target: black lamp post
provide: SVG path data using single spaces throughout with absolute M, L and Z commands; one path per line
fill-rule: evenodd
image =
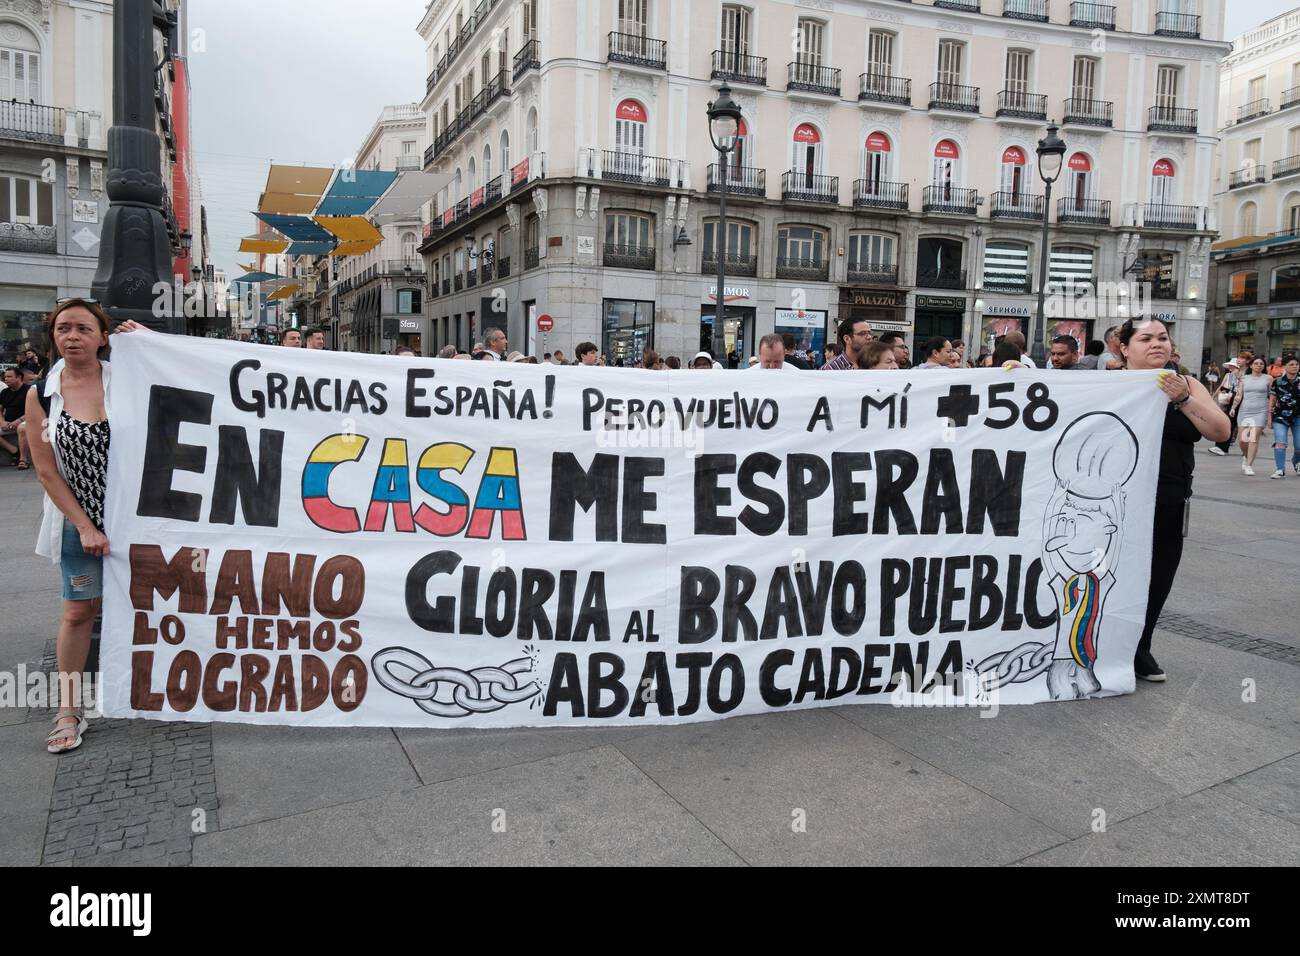
M 160 0 L 118 0 L 113 7 L 113 124 L 108 133 L 108 169 L 106 192 L 110 202 L 103 224 L 97 269 L 92 285 L 92 295 L 102 303 L 115 323 L 131 319 L 156 330 L 182 333 L 184 317 L 173 315 L 170 306 L 161 314 L 155 313 L 154 300 L 170 301 L 155 294 L 156 284 L 171 285 L 171 251 L 163 210 L 164 187 L 154 91 L 162 65 L 154 63 L 154 31 L 160 31 L 166 39 L 166 58 L 171 57 L 177 16 L 164 9 Z
M 1051 121 L 1047 128 L 1047 136 L 1038 141 L 1037 150 L 1039 175 L 1045 186 L 1045 196 L 1040 257 L 1040 270 L 1036 320 L 1029 345 L 1032 358 L 1041 368 L 1045 360 L 1044 340 L 1045 330 L 1045 288 L 1048 278 L 1048 228 L 1051 205 L 1052 186 L 1061 173 L 1066 145 L 1057 135 L 1059 127 Z
M 725 293 L 725 260 L 727 245 L 726 211 L 727 173 L 728 154 L 734 149 L 741 116 L 741 107 L 731 99 L 729 86 L 724 82 L 718 90 L 718 99 L 709 103 L 707 111 L 711 141 L 719 156 L 719 219 L 715 242 L 715 254 L 717 261 L 717 271 L 712 346 L 715 361 L 726 362 L 724 313 Z

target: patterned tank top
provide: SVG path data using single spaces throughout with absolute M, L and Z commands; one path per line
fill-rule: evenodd
M 62 412 L 56 427 L 56 444 L 63 463 L 65 479 L 80 505 L 97 529 L 104 531 L 103 517 L 110 433 L 108 421 L 88 423 L 77 420 Z

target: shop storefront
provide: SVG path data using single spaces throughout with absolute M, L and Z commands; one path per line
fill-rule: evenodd
M 1290 353 L 1300 353 L 1300 319 L 1293 317 L 1271 319 L 1269 323 L 1269 348 L 1270 358 Z
M 421 323 L 418 319 L 401 318 L 399 327 L 398 346 L 411 349 L 418 354 L 423 355 L 422 346 Z
M 1011 332 L 1019 332 L 1026 335 L 1027 341 L 1031 324 L 1031 308 L 1027 303 L 990 301 L 983 305 L 980 348 L 976 352 L 984 351 L 991 352 L 995 348 L 997 339 Z
M 943 296 L 917 295 L 914 326 L 915 344 L 919 346 L 931 337 L 942 337 L 949 340 L 961 338 L 964 318 L 967 302 L 965 296 Z
M 781 335 L 790 334 L 795 339 L 795 352 L 814 353 L 822 362 L 828 334 L 827 324 L 828 316 L 827 310 L 810 310 L 776 309 L 774 317 L 774 332 Z
M 29 347 L 44 355 L 48 352 L 49 346 L 45 331 L 45 317 L 55 306 L 56 290 L 25 287 L 0 286 L 0 366 L 12 365 L 23 350 Z
M 634 366 L 640 363 L 643 351 L 654 347 L 654 301 L 613 299 L 603 299 L 602 351 L 613 365 Z
M 839 319 L 868 320 L 875 336 L 887 331 L 901 332 L 910 337 L 913 326 L 908 322 L 906 314 L 906 302 L 907 292 L 902 290 L 888 290 L 859 287 L 839 287 Z
M 735 368 L 731 361 L 733 354 L 737 363 L 743 364 L 753 352 L 755 344 L 755 308 L 747 303 L 753 302 L 749 286 L 727 285 L 724 290 L 723 329 L 725 355 L 715 355 L 716 360 Z M 714 352 L 713 345 L 716 291 L 716 283 L 706 285 L 705 295 L 706 302 L 701 304 L 699 350 Z
M 1227 347 L 1226 355 L 1235 357 L 1243 350 L 1253 350 L 1256 333 L 1256 324 L 1253 320 L 1237 320 L 1225 322 L 1225 335 Z

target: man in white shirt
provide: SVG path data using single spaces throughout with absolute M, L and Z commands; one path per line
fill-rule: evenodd
M 1017 330 L 1013 330 L 1006 333 L 1004 340 L 1019 349 L 1022 354 L 1019 361 L 1026 367 L 1033 368 L 1037 368 L 1036 364 L 1028 352 L 1026 339 L 1023 333 Z
M 488 331 L 486 338 L 486 347 L 492 358 L 497 361 L 505 361 L 508 344 L 506 335 L 502 330 L 494 328 Z
M 761 369 L 768 369 L 788 371 L 796 371 L 795 367 L 785 362 L 785 346 L 782 336 L 774 333 L 770 333 L 760 338 L 757 364 L 751 365 L 748 370 Z

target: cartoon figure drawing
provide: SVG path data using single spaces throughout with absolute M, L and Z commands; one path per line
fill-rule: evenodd
M 1044 520 L 1042 559 L 1058 608 L 1057 637 L 1047 675 L 1049 692 L 1054 700 L 1088 697 L 1102 689 L 1092 669 L 1098 657 L 1106 598 L 1115 582 L 1114 567 L 1121 549 L 1125 496 L 1123 487 L 1134 473 L 1139 456 L 1137 438 L 1125 423 L 1112 413 L 1098 412 L 1083 415 L 1068 426 L 1054 450 L 1053 465 L 1057 486 L 1048 504 Z

